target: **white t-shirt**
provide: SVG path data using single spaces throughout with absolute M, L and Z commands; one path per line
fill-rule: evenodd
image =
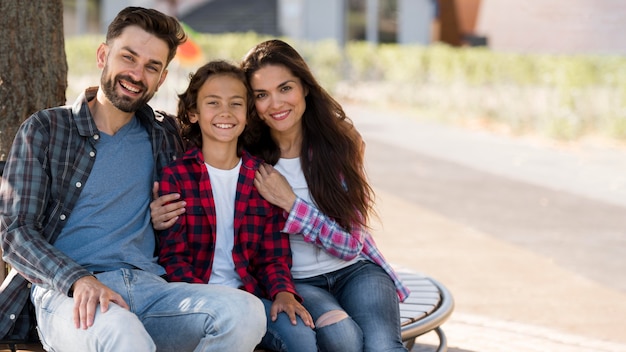
M 350 261 L 346 261 L 333 256 L 329 254 L 324 250 L 316 245 L 306 242 L 301 234 L 291 234 L 290 237 L 293 264 L 291 270 L 293 277 L 297 279 L 307 278 L 334 271 L 346 267 L 359 260 L 358 257 Z M 275 169 L 279 171 L 287 180 L 291 186 L 295 194 L 300 198 L 311 204 L 315 204 L 312 200 L 309 191 L 301 166 L 300 158 L 287 159 L 281 158 L 275 166 Z
M 241 279 L 235 270 L 232 252 L 234 245 L 234 222 L 236 190 L 240 167 L 242 164 L 241 159 L 236 167 L 230 170 L 223 170 L 212 167 L 207 163 L 205 163 L 210 179 L 216 212 L 216 241 L 212 272 L 209 281 L 210 284 L 217 284 L 237 288 L 242 285 Z

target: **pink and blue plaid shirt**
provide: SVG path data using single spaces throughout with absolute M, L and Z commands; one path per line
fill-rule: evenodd
M 283 232 L 291 234 L 302 234 L 306 242 L 315 244 L 321 247 L 330 254 L 344 260 L 351 260 L 361 255 L 382 267 L 392 279 L 395 285 L 400 301 L 404 301 L 408 296 L 410 292 L 407 287 L 403 285 L 398 276 L 377 247 L 373 238 L 362 226 L 355 225 L 353 232 L 347 232 L 332 219 L 321 212 L 314 206 L 298 197 L 288 216 Z

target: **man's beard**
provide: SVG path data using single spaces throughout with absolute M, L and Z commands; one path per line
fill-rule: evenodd
M 101 81 L 101 85 L 106 97 L 108 98 L 115 107 L 124 112 L 129 113 L 137 111 L 142 106 L 148 103 L 149 100 L 153 97 L 154 93 L 150 94 L 148 93 L 143 83 L 135 81 L 128 76 L 119 75 L 106 81 L 107 74 L 105 69 L 102 75 Z M 115 88 L 117 84 L 121 79 L 129 82 L 136 86 L 140 87 L 144 93 L 140 97 L 133 101 L 131 97 L 118 95 Z

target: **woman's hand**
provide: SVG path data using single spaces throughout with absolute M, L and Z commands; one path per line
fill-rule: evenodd
M 158 195 L 159 183 L 154 181 L 153 190 L 153 200 L 150 204 L 151 218 L 154 230 L 164 230 L 170 228 L 177 221 L 179 216 L 185 212 L 186 201 L 177 201 L 181 196 L 177 193 L 168 194 L 160 197 Z
M 269 202 L 289 212 L 296 200 L 296 196 L 291 187 L 283 175 L 272 166 L 264 163 L 260 165 L 255 174 L 254 184 L 263 198 L 264 198 Z
M 296 314 L 301 318 L 305 325 L 314 328 L 313 320 L 308 310 L 298 302 L 293 294 L 289 292 L 279 292 L 276 296 L 270 310 L 271 320 L 276 322 L 277 316 L 280 312 L 284 312 L 288 315 L 290 320 L 293 325 L 297 325 Z

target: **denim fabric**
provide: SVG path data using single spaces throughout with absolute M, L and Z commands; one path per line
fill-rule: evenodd
M 339 322 L 322 328 L 316 326 L 317 342 L 321 352 L 340 351 L 364 351 L 369 352 L 392 351 L 407 351 L 401 341 L 399 304 L 394 283 L 386 272 L 379 266 L 369 261 L 361 261 L 343 269 L 311 278 L 295 280 L 297 290 L 303 299 L 303 304 L 309 311 L 315 321 L 326 312 L 336 309 L 344 310 L 350 317 Z
M 160 277 L 140 270 L 122 269 L 95 275 L 100 281 L 121 295 L 130 307 L 130 312 L 112 303 L 106 314 L 97 310 L 94 326 L 86 330 L 76 329 L 73 322 L 74 300 L 56 291 L 35 287 L 32 296 L 36 311 L 42 343 L 52 351 L 127 351 L 131 352 L 152 351 L 252 351 L 265 333 L 266 322 L 262 303 L 258 298 L 244 291 L 227 287 L 203 284 L 168 283 Z
M 297 317 L 297 324 L 293 326 L 287 314 L 282 312 L 278 314 L 276 321 L 271 322 L 270 311 L 272 301 L 266 299 L 262 299 L 265 309 L 267 320 L 267 332 L 259 346 L 265 349 L 277 352 L 317 352 L 316 339 L 314 330 L 304 324 L 298 315 Z

